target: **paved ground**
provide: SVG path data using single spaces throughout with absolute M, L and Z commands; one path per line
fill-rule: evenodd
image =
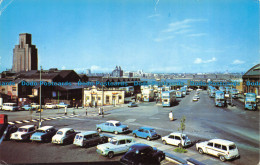
M 77 116 L 69 116 L 73 113 L 73 109 L 68 109 L 69 118 L 63 118 L 44 121 L 42 125 L 53 125 L 58 128 L 67 127 L 71 127 L 77 130 L 96 130 L 94 125 L 111 119 L 119 120 L 123 123 L 128 125 L 132 129 L 136 129 L 140 126 L 150 126 L 155 128 L 160 135 L 164 136 L 172 132 L 177 131 L 180 124 L 180 120 L 182 116 L 186 116 L 186 125 L 185 134 L 186 132 L 192 141 L 216 138 L 221 138 L 233 141 L 237 144 L 241 157 L 240 159 L 226 162 L 225 164 L 254 165 L 259 163 L 259 111 L 244 111 L 242 102 L 234 101 L 236 107 L 220 108 L 214 106 L 214 100 L 208 97 L 205 90 L 200 95 L 201 99 L 197 102 L 192 102 L 192 98 L 194 92 L 184 98 L 179 99 L 178 105 L 170 108 L 164 108 L 160 105 L 153 103 L 142 103 L 137 107 L 133 108 L 129 108 L 124 105 L 120 107 L 106 107 L 105 110 L 106 115 L 104 117 L 98 116 L 98 110 L 94 108 L 88 108 L 88 116 L 85 115 L 85 109 L 80 109 L 74 110 Z M 45 158 L 40 156 L 42 153 L 48 157 L 50 162 L 87 161 L 107 161 L 107 159 L 98 155 L 95 151 L 95 147 L 84 149 L 75 147 L 72 145 L 62 146 L 58 146 L 50 144 L 40 144 L 16 143 L 7 141 L 0 144 L 0 158 L 8 163 L 29 162 L 46 162 Z M 154 146 L 166 152 L 172 153 L 185 159 L 192 157 L 206 164 L 224 164 L 214 157 L 207 155 L 199 155 L 194 146 L 188 148 L 188 153 L 182 154 L 173 153 L 174 146 L 166 146 L 162 144 L 160 139 L 151 142 L 141 139 L 141 141 Z M 9 114 L 9 120 L 14 121 L 28 119 L 31 117 L 29 112 L 3 112 Z M 45 117 L 64 116 L 64 110 L 46 110 L 41 114 Z M 176 121 L 169 121 L 168 114 L 171 109 L 174 113 Z M 39 114 L 34 112 L 31 118 L 38 118 Z M 117 157 L 112 160 L 118 161 L 119 157 Z M 23 153 L 21 155 L 13 153 Z M 164 163 L 169 164 L 166 160 Z

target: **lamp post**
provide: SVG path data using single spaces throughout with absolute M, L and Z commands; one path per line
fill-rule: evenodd
M 40 68 L 40 92 L 39 97 L 40 95 L 39 101 L 40 99 L 39 103 L 40 101 L 40 116 L 39 123 L 39 127 L 41 127 L 41 112 L 42 108 L 41 101 L 41 77 L 42 65 Z
M 102 109 L 103 111 L 103 107 L 104 97 L 104 93 L 103 84 L 104 86 L 103 80 L 103 76 L 102 79 L 102 101 L 101 106 L 102 104 Z

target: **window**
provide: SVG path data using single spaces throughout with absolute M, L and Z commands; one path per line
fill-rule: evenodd
M 148 134 L 149 133 L 148 130 L 143 131 Z
M 216 143 L 215 146 L 215 148 L 221 149 L 221 145 Z
M 109 126 L 114 126 L 114 124 L 112 123 L 110 123 Z
M 229 150 L 237 149 L 236 148 L 236 146 L 235 145 L 231 145 L 230 147 L 229 145 Z
M 127 139 L 126 142 L 127 143 L 131 143 L 133 141 L 131 139 Z
M 16 91 L 16 87 L 12 87 L 12 91 L 15 92 Z
M 109 96 L 106 96 L 106 103 L 109 103 Z
M 125 144 L 125 140 L 120 140 L 119 143 L 119 145 L 124 144 Z
M 227 151 L 227 147 L 223 145 L 222 146 L 222 150 L 223 150 Z
M 170 135 L 169 138 L 174 139 L 174 136 L 172 135 Z
M 182 139 L 178 136 L 175 136 L 176 141 L 177 140 L 181 140 Z
M 143 129 L 140 129 L 137 131 L 142 132 L 143 132 Z
M 86 96 L 86 100 L 89 100 L 89 96 Z
M 120 98 L 118 99 L 122 99 L 122 96 L 121 95 L 117 96 Z
M 109 123 L 105 123 L 106 126 L 109 126 Z
M 98 100 L 101 100 L 101 97 L 98 97 Z
M 210 142 L 206 145 L 213 147 L 213 144 L 214 143 Z
M 112 98 L 114 101 L 116 97 L 114 96 L 112 96 Z

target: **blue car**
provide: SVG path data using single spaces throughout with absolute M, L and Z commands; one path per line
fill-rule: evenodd
M 36 130 L 36 132 L 32 134 L 32 136 L 30 138 L 31 141 L 46 142 L 47 142 L 51 141 L 52 137 L 56 134 L 57 130 L 52 126 L 43 126 Z
M 149 142 L 150 140 L 160 138 L 160 135 L 156 133 L 155 129 L 154 128 L 146 127 L 141 127 L 137 130 L 133 130 L 133 132 L 132 132 L 134 137 L 146 138 Z
M 124 133 L 129 131 L 129 129 L 127 125 L 123 125 L 118 121 L 112 120 L 110 120 L 106 122 L 101 124 L 97 124 L 96 127 L 97 131 L 100 132 L 104 131 L 107 132 L 112 132 L 116 134 L 120 133 Z
M 32 107 L 29 105 L 25 105 L 21 107 L 23 111 L 24 110 L 28 110 L 26 111 L 31 110 L 32 110 Z

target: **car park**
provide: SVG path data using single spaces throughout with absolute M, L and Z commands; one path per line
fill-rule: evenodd
M 62 108 L 69 107 L 69 104 L 65 104 L 64 102 L 61 102 L 55 106 L 57 106 L 57 108 Z
M 105 156 L 109 157 L 107 158 L 112 158 L 114 155 L 127 152 L 129 150 L 130 146 L 136 143 L 132 137 L 124 136 L 118 136 L 111 138 L 111 140 L 107 143 L 98 145 L 97 148 L 97 152 L 102 155 Z
M 199 152 L 201 154 L 205 153 L 208 154 L 213 155 L 219 157 L 220 160 L 223 161 L 239 157 L 239 153 L 237 148 L 234 142 L 226 140 L 220 139 L 211 139 L 213 140 L 197 143 L 196 144 L 196 148 Z
M 165 153 L 164 153 L 156 148 L 148 145 L 146 144 L 138 143 L 133 145 L 132 145 L 127 153 L 123 155 L 123 156 L 120 160 L 121 163 L 123 164 L 130 165 L 128 164 L 135 165 L 141 165 L 156 164 L 160 164 L 161 161 L 165 159 Z
M 59 144 L 68 144 L 73 143 L 73 141 L 75 137 L 78 132 L 76 132 L 71 128 L 61 128 L 63 129 L 59 129 L 56 134 L 52 137 L 52 143 Z
M 191 145 L 191 140 L 186 136 L 188 135 L 184 134 L 178 132 L 174 132 L 166 136 L 162 137 L 162 140 L 163 144 L 167 145 L 166 144 L 174 145 L 180 147 L 187 147 Z
M 27 110 L 26 111 L 32 110 L 32 109 L 31 105 L 24 105 L 20 108 L 23 110 Z
M 30 138 L 31 141 L 46 142 L 47 142 L 51 141 L 53 136 L 55 135 L 57 131 L 54 127 L 55 126 L 43 126 L 36 130 L 36 132 L 32 134 L 32 136 Z
M 153 139 L 156 139 L 160 137 L 161 136 L 157 134 L 154 128 L 146 127 L 141 127 L 137 130 L 133 130 L 133 132 L 132 132 L 134 137 L 138 137 L 145 138 L 149 141 Z
M 129 131 L 129 129 L 127 125 L 123 125 L 118 121 L 114 120 L 110 120 L 106 122 L 101 124 L 97 124 L 96 127 L 97 131 L 100 132 L 104 131 L 107 132 L 112 132 L 116 134 L 120 133 L 124 133 Z
M 16 125 L 9 125 L 8 124 L 6 133 L 4 139 L 5 140 L 10 140 L 10 135 L 15 132 L 17 132 L 18 128 Z
M 96 131 L 85 131 L 87 132 L 83 132 L 76 134 L 76 135 L 74 139 L 73 144 L 77 146 L 84 147 L 94 145 L 100 144 L 108 142 L 108 138 L 104 136 L 102 136 Z
M 53 109 L 57 108 L 57 105 L 56 105 L 52 103 L 46 103 L 45 106 L 46 109 Z
M 27 125 L 19 127 L 17 131 L 14 133 L 12 133 L 10 139 L 13 140 L 20 140 L 22 141 L 25 140 L 23 141 L 27 140 L 29 141 L 30 140 L 30 136 L 35 132 L 35 126 L 33 125 Z
M 128 107 L 137 107 L 137 104 L 134 102 L 130 102 L 128 105 Z

